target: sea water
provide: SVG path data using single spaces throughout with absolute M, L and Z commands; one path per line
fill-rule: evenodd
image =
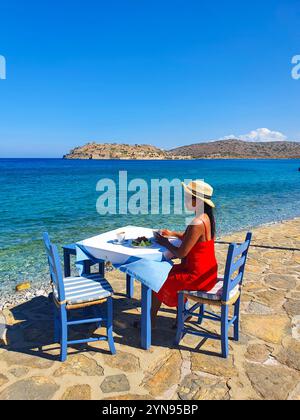
M 141 177 L 150 183 L 150 178 L 163 179 L 204 179 L 214 187 L 214 199 L 216 206 L 217 234 L 221 235 L 262 224 L 300 216 L 300 160 L 228 160 L 128 161 L 121 160 L 95 161 L 78 161 L 55 159 L 0 159 L 0 291 L 12 289 L 16 283 L 25 279 L 35 283 L 42 281 L 48 282 L 48 269 L 41 238 L 44 231 L 48 231 L 52 239 L 59 247 L 96 235 L 108 230 L 131 224 L 156 228 L 166 227 L 180 230 L 184 229 L 185 215 L 113 215 L 101 216 L 97 213 L 96 206 L 100 193 L 96 191 L 97 182 L 104 177 L 118 181 L 119 171 L 128 171 L 128 180 Z

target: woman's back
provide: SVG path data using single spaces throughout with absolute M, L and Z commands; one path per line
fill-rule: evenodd
M 202 219 L 202 222 L 204 226 L 204 235 L 202 235 L 186 257 L 181 261 L 182 268 L 189 274 L 191 283 L 196 282 L 195 286 L 198 286 L 193 290 L 198 290 L 198 287 L 201 287 L 201 290 L 210 290 L 215 285 L 217 278 L 217 272 L 218 268 L 215 253 L 215 246 L 214 239 L 211 238 L 210 229 L 208 229 L 208 223 Z
M 185 258 L 183 258 L 180 264 L 174 265 L 170 273 L 166 282 L 158 294 L 158 299 L 170 306 L 177 306 L 177 292 L 181 290 L 196 291 L 194 290 L 209 291 L 214 287 L 217 281 L 218 268 L 215 251 L 214 239 L 211 238 L 210 227 L 205 219 L 200 221 L 200 219 L 196 222 L 203 223 L 204 227 L 204 232 L 199 238 L 198 242 L 194 245 Z

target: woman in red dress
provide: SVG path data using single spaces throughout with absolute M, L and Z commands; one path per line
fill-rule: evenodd
M 175 232 L 165 229 L 161 230 L 159 235 L 157 233 L 155 238 L 158 243 L 166 248 L 177 258 L 181 259 L 181 263 L 174 265 L 170 272 L 166 281 L 158 293 L 153 293 L 152 312 L 152 325 L 155 326 L 156 317 L 162 303 L 171 307 L 177 307 L 178 297 L 178 292 L 184 290 L 196 291 L 194 290 L 208 291 L 214 287 L 217 281 L 217 275 L 218 267 L 215 255 L 214 238 L 215 240 L 215 221 L 213 212 L 214 204 L 211 199 L 213 192 L 213 188 L 208 184 L 200 180 L 196 180 L 187 185 L 183 184 L 185 192 L 185 205 L 188 210 L 195 212 L 195 215 L 192 221 L 184 232 Z M 180 246 L 176 247 L 169 242 L 167 236 L 175 236 L 182 241 Z

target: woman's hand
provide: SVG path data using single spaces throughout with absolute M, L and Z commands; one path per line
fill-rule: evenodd
M 173 232 L 171 230 L 165 229 L 161 229 L 159 233 L 160 233 L 160 235 L 168 237 L 169 236 L 173 236 Z
M 169 244 L 169 240 L 160 234 L 161 233 L 156 232 L 155 231 L 154 236 L 156 243 L 165 247 Z
M 182 259 L 186 257 L 193 247 L 199 240 L 205 232 L 203 222 L 199 225 L 190 225 L 187 229 L 185 233 L 182 237 L 182 243 L 178 248 L 174 245 L 166 238 L 157 233 L 154 235 L 156 242 L 168 249 L 172 254 L 178 258 Z
M 168 229 L 161 229 L 160 232 L 161 235 L 167 237 L 176 237 L 182 240 L 185 234 L 185 232 L 180 232 L 172 231 Z

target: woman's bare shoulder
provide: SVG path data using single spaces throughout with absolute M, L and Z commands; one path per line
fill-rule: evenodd
M 190 225 L 191 227 L 195 226 L 197 228 L 203 228 L 203 221 L 202 216 L 197 216 L 191 221 Z

